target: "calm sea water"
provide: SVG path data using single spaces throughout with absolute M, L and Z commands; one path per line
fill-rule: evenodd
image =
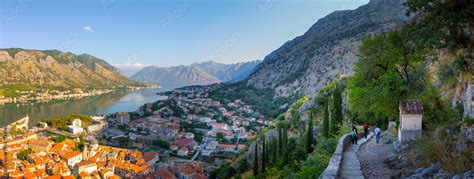
M 118 112 L 123 112 L 134 111 L 138 109 L 138 107 L 144 104 L 166 98 L 165 96 L 160 96 L 156 94 L 157 92 L 170 90 L 180 86 L 174 85 L 168 85 L 161 88 L 150 89 L 150 88 L 132 91 L 119 91 L 102 95 L 90 97 L 86 97 L 79 99 L 75 99 L 25 104 L 10 104 L 0 105 L 0 127 L 3 127 L 27 115 L 30 117 L 30 126 L 36 124 L 39 120 L 48 119 L 52 117 L 59 117 L 74 113 L 91 115 L 98 114 L 108 114 Z

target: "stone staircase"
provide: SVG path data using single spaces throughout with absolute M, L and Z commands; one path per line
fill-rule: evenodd
M 361 168 L 359 160 L 356 153 L 359 149 L 361 145 L 363 145 L 373 137 L 373 132 L 371 132 L 366 139 L 362 138 L 358 141 L 358 145 L 352 145 L 350 141 L 350 134 L 345 135 L 340 138 L 337 146 L 335 151 L 332 156 L 326 169 L 319 178 L 322 179 L 351 178 L 350 179 L 354 178 L 358 179 L 359 178 L 364 178 Z
M 359 160 L 356 153 L 359 149 L 361 145 L 363 145 L 372 138 L 373 134 L 374 133 L 370 133 L 367 139 L 363 138 L 358 141 L 358 145 L 352 145 L 350 144 L 344 148 L 344 151 L 342 156 L 342 160 L 339 171 L 339 177 L 337 178 L 352 179 L 364 179 Z
M 350 149 L 345 150 L 343 154 L 342 165 L 341 164 L 340 174 L 340 178 L 353 179 L 364 179 L 363 174 L 361 168 L 360 163 L 355 152 L 352 148 L 353 147 L 349 147 Z

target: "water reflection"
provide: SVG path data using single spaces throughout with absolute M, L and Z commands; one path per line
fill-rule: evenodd
M 63 116 L 74 113 L 89 114 L 106 114 L 124 111 L 134 111 L 142 104 L 159 100 L 165 98 L 164 96 L 155 95 L 157 92 L 171 89 L 171 87 L 163 87 L 165 88 L 153 89 L 144 89 L 130 92 L 124 91 L 119 91 L 98 96 L 67 100 L 46 102 L 31 104 L 10 104 L 0 105 L 0 126 L 5 126 L 12 122 L 29 114 L 30 120 L 30 125 L 34 125 L 40 120 L 58 116 Z

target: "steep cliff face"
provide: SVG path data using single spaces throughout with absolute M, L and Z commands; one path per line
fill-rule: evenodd
M 147 83 L 158 84 L 177 83 L 187 85 L 202 85 L 223 82 L 232 82 L 239 81 L 247 77 L 260 62 L 261 61 L 258 60 L 233 64 L 223 64 L 212 61 L 200 63 L 194 63 L 188 66 L 162 67 L 149 66 L 144 68 L 131 77 L 130 79 L 141 82 Z
M 247 79 L 247 85 L 251 85 L 257 88 L 262 89 L 270 88 L 275 90 L 277 96 L 289 96 L 296 93 L 306 95 L 310 95 L 314 94 L 326 84 L 334 79 L 339 75 L 347 75 L 352 73 L 352 67 L 357 59 L 355 54 L 363 38 L 369 35 L 392 30 L 411 19 L 405 15 L 407 8 L 403 5 L 403 1 L 395 1 L 371 0 L 369 3 L 354 10 L 336 11 L 317 21 L 305 34 L 285 43 L 285 44 L 264 58 L 264 60 Z
M 61 52 L 56 50 L 47 50 L 43 51 L 37 50 L 13 49 L 0 49 L 0 84 L 16 84 L 39 85 L 67 88 L 77 87 L 82 88 L 107 88 L 131 85 L 137 85 L 138 83 L 129 80 L 118 72 L 115 68 L 106 62 L 91 55 L 85 54 L 77 55 L 70 53 Z

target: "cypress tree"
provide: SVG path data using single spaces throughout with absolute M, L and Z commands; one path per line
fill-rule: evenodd
M 338 129 L 338 125 L 342 123 L 342 117 L 343 119 L 342 112 L 342 99 L 341 92 L 339 84 L 336 84 L 335 88 L 333 89 L 332 98 L 333 98 L 331 112 L 331 116 L 330 134 L 335 135 L 337 134 Z
M 258 167 L 259 169 L 258 163 L 259 165 L 258 158 L 258 141 L 255 141 L 254 157 L 253 166 L 253 173 L 256 178 L 258 175 Z
M 280 121 L 277 126 L 278 134 L 278 149 L 277 147 L 278 156 L 282 156 L 283 143 L 282 138 L 282 124 Z
M 283 126 L 283 134 L 282 138 L 283 136 L 282 142 L 283 144 L 282 151 L 284 159 L 284 163 L 287 164 L 289 159 L 289 149 L 287 145 L 288 143 L 288 135 L 286 126 Z
M 271 147 L 272 149 L 272 161 L 274 164 L 277 160 L 277 150 L 276 152 L 277 148 L 277 145 L 275 140 L 273 138 Z
M 308 126 L 306 134 L 308 135 L 306 135 L 306 139 L 305 146 L 307 155 L 308 154 L 312 152 L 313 150 L 312 146 L 313 144 L 314 139 L 313 138 L 313 121 L 312 123 L 313 116 L 311 111 L 309 122 L 308 120 Z
M 267 159 L 266 143 L 265 135 L 262 131 L 262 163 L 261 161 L 262 166 L 261 167 L 262 173 L 265 173 L 265 167 Z
M 323 137 L 328 138 L 329 136 L 329 116 L 328 105 L 328 101 L 326 100 L 323 106 L 324 109 L 323 114 L 323 123 L 321 133 L 322 133 Z

